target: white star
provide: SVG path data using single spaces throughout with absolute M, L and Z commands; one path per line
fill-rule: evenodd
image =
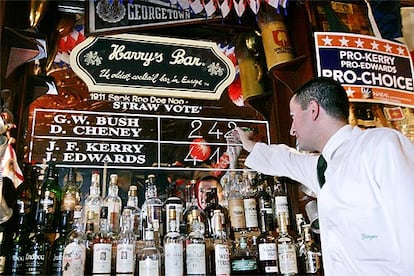
M 331 47 L 332 45 L 332 39 L 327 36 L 321 40 L 325 41 L 324 42 L 324 46 L 330 45 Z
M 399 54 L 402 55 L 406 54 L 405 53 L 405 49 L 400 46 L 397 48 Z
M 349 97 L 353 97 L 353 95 L 355 91 L 350 88 L 352 87 L 348 87 L 346 90 L 346 92 L 348 96 Z
M 377 43 L 375 42 L 377 41 L 374 41 L 370 43 L 371 45 L 373 50 L 378 50 L 379 48 L 378 49 L 379 44 Z
M 342 37 L 339 41 L 341 42 L 341 46 L 348 46 L 348 44 L 349 40 L 344 37 Z
M 384 46 L 386 50 L 386 52 L 392 52 L 392 46 L 391 46 L 388 44 L 387 44 Z
M 360 39 L 362 38 L 358 38 L 357 42 L 356 40 L 355 42 L 358 48 L 363 48 L 364 44 L 363 46 L 364 43 L 365 42 Z

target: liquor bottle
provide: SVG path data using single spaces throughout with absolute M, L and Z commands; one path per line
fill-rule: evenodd
M 155 175 L 151 174 L 147 176 L 146 187 L 146 199 L 144 203 L 146 209 L 147 223 L 149 224 L 149 228 L 153 229 L 155 237 L 155 242 L 158 243 L 162 234 L 162 228 L 159 226 L 162 226 L 162 208 L 163 204 L 161 200 L 158 196 Z
M 177 214 L 175 206 L 170 206 L 168 213 L 168 220 L 169 224 L 168 231 L 164 238 L 164 246 L 165 266 L 165 270 L 168 274 L 168 276 L 184 276 L 184 246 L 185 240 L 183 236 L 179 232 L 179 221 L 177 218 Z
M 63 275 L 63 270 L 64 268 L 63 263 L 63 259 L 64 251 L 66 246 L 68 233 L 69 229 L 69 221 L 72 215 L 70 210 L 61 211 L 59 227 L 58 236 L 53 243 L 51 253 L 52 260 L 51 264 L 50 273 L 53 275 Z
M 274 227 L 273 223 L 269 225 L 266 217 L 269 214 L 265 211 L 260 212 L 261 228 L 261 233 L 258 239 L 258 255 L 259 269 L 261 274 L 272 275 L 276 275 L 278 272 L 277 247 L 276 242 L 273 231 L 274 231 Z
M 257 274 L 258 267 L 257 262 L 256 255 L 252 252 L 250 250 L 248 246 L 247 238 L 244 232 L 242 232 L 236 243 L 236 245 L 233 250 L 231 257 L 231 275 L 252 275 Z
M 98 171 L 93 171 L 91 177 L 91 184 L 89 190 L 90 190 L 89 194 L 86 198 L 84 204 L 84 220 L 86 224 L 91 223 L 93 224 L 93 229 L 94 233 L 99 231 L 99 225 L 100 209 L 103 204 L 103 200 L 101 196 L 100 181 L 100 175 Z M 90 230 L 92 227 L 84 227 Z
M 183 226 L 181 230 L 181 234 L 187 235 L 192 232 L 191 228 L 193 224 L 192 223 L 194 217 L 199 223 L 200 221 L 200 231 L 202 235 L 204 235 L 207 227 L 208 227 L 207 217 L 204 211 L 199 207 L 198 202 L 196 195 L 196 180 L 192 180 L 190 181 L 191 185 L 190 193 L 191 195 L 191 202 L 189 206 L 185 209 L 183 217 L 185 225 L 185 227 Z
M 61 210 L 68 210 L 72 212 L 74 212 L 75 208 L 75 206 L 79 205 L 81 199 L 80 198 L 80 191 L 79 187 L 76 182 L 76 172 L 75 168 L 71 167 L 68 170 L 67 176 L 66 177 L 66 181 L 62 189 L 62 199 Z
M 248 177 L 244 180 L 246 181 L 245 186 L 243 197 L 243 202 L 245 213 L 246 227 L 248 232 L 249 231 L 257 232 L 259 231 L 259 227 L 256 198 L 257 188 L 258 187 L 255 187 L 252 180 L 254 179 L 254 174 L 252 173 L 248 173 Z
M 287 222 L 289 225 L 289 210 L 288 199 L 286 191 L 286 184 L 283 180 L 282 178 L 274 177 L 274 190 L 273 194 L 274 206 L 274 218 L 275 222 L 279 216 L 279 214 L 283 212 L 287 214 Z
M 209 248 L 208 252 L 207 261 L 208 275 L 224 276 L 229 276 L 231 272 L 230 259 L 230 249 L 228 240 L 225 232 L 223 226 L 222 220 L 223 218 L 220 210 L 216 210 L 215 209 L 212 224 L 213 222 L 215 231 L 212 236 L 212 244 Z
M 108 231 L 109 227 L 108 222 L 108 206 L 102 206 L 100 213 L 100 230 L 95 234 L 92 246 L 92 275 L 111 275 L 112 250 L 112 238 Z
M 313 240 L 310 224 L 306 224 L 301 227 L 303 228 L 304 244 L 303 250 L 300 251 L 300 258 L 299 258 L 304 265 L 305 271 L 303 272 L 309 275 L 313 275 L 320 274 L 322 269 L 322 265 L 321 252 L 319 245 Z
M 10 254 L 11 256 L 10 261 L 6 270 L 9 275 L 20 275 L 24 274 L 25 268 L 25 256 L 26 248 L 28 240 L 27 226 L 28 226 L 27 222 L 27 218 L 28 214 L 25 213 L 25 202 L 18 200 L 17 205 L 19 210 L 18 215 L 18 223 L 16 232 L 14 234 L 13 239 L 10 250 Z
M 26 262 L 25 273 L 27 275 L 49 275 L 48 264 L 51 246 L 47 237 L 45 233 L 45 228 L 46 210 L 42 209 L 38 209 L 36 216 L 36 224 L 35 231 L 34 235 L 30 237 L 27 250 L 25 257 L 25 264 Z
M 73 229 L 69 234 L 67 239 L 66 246 L 63 253 L 63 276 L 78 275 L 84 275 L 86 263 L 87 249 L 87 242 L 86 235 L 83 230 L 82 216 L 81 211 L 82 209 L 78 207 L 75 207 L 74 214 L 74 218 Z
M 116 275 L 134 275 L 135 265 L 135 256 L 136 242 L 135 235 L 132 229 L 132 209 L 124 209 L 122 213 L 121 226 L 121 231 L 118 236 L 116 246 Z
M 298 269 L 296 251 L 296 246 L 293 238 L 289 235 L 287 225 L 287 218 L 286 213 L 283 212 L 279 214 L 278 223 L 279 221 L 279 235 L 277 239 L 277 246 L 279 265 L 280 275 L 295 275 L 298 273 Z
M 61 188 L 58 183 L 58 178 L 55 163 L 49 162 L 45 175 L 43 184 L 42 184 L 40 197 L 39 201 L 40 207 L 39 205 L 38 209 L 43 209 L 45 217 L 42 219 L 45 224 L 45 233 L 55 233 L 56 231 L 59 220 L 58 219 L 60 213 L 61 199 L 62 192 Z
M 131 213 L 131 224 L 132 230 L 134 233 L 135 237 L 138 241 L 141 235 L 141 224 L 140 226 L 141 220 L 141 210 L 139 207 L 137 186 L 133 185 L 130 185 L 128 193 L 128 199 L 126 205 L 123 209 L 129 209 L 131 210 L 130 215 Z
M 105 198 L 103 204 L 105 206 L 108 208 L 108 227 L 109 225 L 108 231 L 114 235 L 120 232 L 120 218 L 122 206 L 122 201 L 118 194 L 118 174 L 111 174 L 110 177 L 109 190 L 108 194 Z
M 175 181 L 172 181 L 169 185 L 168 197 L 167 198 L 163 205 L 163 209 L 165 225 L 165 229 L 164 233 L 168 233 L 170 231 L 169 226 L 170 228 L 169 219 L 169 210 L 171 209 L 175 209 L 176 216 L 175 220 L 178 225 L 178 227 L 182 225 L 183 223 L 184 202 L 181 198 L 175 195 Z
M 7 243 L 5 239 L 5 232 L 2 226 L 0 229 L 0 275 L 5 275 L 6 271 L 7 255 Z
M 232 170 L 232 174 L 230 178 L 230 182 L 228 184 L 231 188 L 230 192 L 228 196 L 229 216 L 230 220 L 231 230 L 232 237 L 234 237 L 234 233 L 246 230 L 246 222 L 244 204 L 243 196 L 241 192 L 240 193 L 241 187 L 241 179 L 238 178 L 241 177 Z
M 138 252 L 137 257 L 138 271 L 138 275 L 143 276 L 161 276 L 161 254 L 158 248 L 155 243 L 154 238 L 154 231 L 151 227 L 147 227 L 144 232 L 144 236 L 145 244 L 143 248 Z
M 20 201 L 24 204 L 25 222 L 27 224 L 26 227 L 30 227 L 34 225 L 38 198 L 37 199 L 38 195 L 36 185 L 36 179 L 37 177 L 36 172 L 36 168 L 31 165 L 31 164 L 27 162 L 23 164 L 24 181 L 16 188 L 18 201 Z M 25 229 L 26 234 L 29 232 Z
M 192 213 L 193 215 L 191 228 L 192 230 L 186 239 L 186 275 L 206 275 L 207 271 L 206 262 L 206 243 L 204 237 L 201 232 L 203 225 L 198 221 L 198 217 L 197 210 L 193 210 Z
M 223 228 L 225 229 L 227 236 L 230 232 L 230 223 L 227 208 L 224 207 L 219 204 L 217 193 L 217 188 L 212 188 L 210 192 L 210 195 L 207 196 L 208 203 L 204 211 L 205 211 L 207 217 L 208 223 L 208 228 L 206 232 L 206 237 L 211 238 L 214 231 L 213 226 L 212 219 L 214 215 L 214 210 L 219 210 L 223 214 L 225 218 L 223 222 L 224 226 Z
M 296 247 L 297 255 L 298 271 L 300 275 L 305 274 L 306 269 L 304 260 L 302 258 L 303 256 L 302 252 L 304 252 L 305 246 L 304 240 L 303 227 L 302 226 L 306 224 L 305 220 L 302 213 L 298 213 L 295 215 L 296 219 Z
M 257 208 L 258 214 L 262 214 L 263 211 L 266 212 L 266 224 L 271 225 L 272 225 L 274 220 L 273 217 L 273 213 L 272 198 L 268 192 L 267 189 L 267 180 L 260 174 L 258 174 L 258 183 L 257 202 Z M 261 221 L 259 219 L 259 226 L 261 230 L 262 228 Z

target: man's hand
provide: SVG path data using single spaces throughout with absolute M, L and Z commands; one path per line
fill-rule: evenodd
M 246 131 L 239 127 L 236 127 L 233 132 L 233 135 L 241 141 L 244 149 L 249 152 L 251 152 L 256 142 L 252 140 L 253 136 L 253 131 L 250 130 Z

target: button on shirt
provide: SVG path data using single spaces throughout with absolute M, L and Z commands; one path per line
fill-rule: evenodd
M 335 133 L 328 142 L 322 152 L 329 165 L 325 173 L 326 182 L 321 189 L 318 181 L 316 168 L 318 155 L 305 154 L 283 145 L 268 145 L 257 142 L 246 160 L 246 166 L 266 174 L 289 177 L 305 185 L 317 195 L 322 248 L 325 275 L 332 276 L 411 275 L 414 270 L 414 144 L 399 132 L 389 128 L 378 128 L 365 130 L 347 125 Z

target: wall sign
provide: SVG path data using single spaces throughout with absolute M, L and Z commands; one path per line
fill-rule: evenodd
M 229 146 L 242 147 L 235 142 L 228 142 L 228 138 L 235 126 L 249 127 L 257 129 L 269 144 L 269 126 L 267 121 L 221 118 L 195 117 L 167 115 L 138 114 L 106 112 L 45 109 L 34 109 L 31 139 L 29 146 L 29 162 L 41 163 L 43 159 L 55 161 L 58 165 L 73 166 L 80 168 L 103 168 L 106 163 L 106 168 L 135 170 L 142 169 L 162 169 L 187 170 L 201 167 L 201 163 L 220 163 L 220 158 Z M 198 143 L 202 148 L 209 147 L 209 153 L 204 158 L 198 157 L 192 151 L 191 146 Z M 172 167 L 172 162 L 178 162 L 184 166 L 178 167 Z
M 160 26 L 189 23 L 204 21 L 208 19 L 213 19 L 218 16 L 209 16 L 202 10 L 198 13 L 196 13 L 188 7 L 181 7 L 176 0 L 174 5 L 173 1 L 165 0 L 148 0 L 144 1 L 136 0 L 112 1 L 108 0 L 87 1 L 88 5 L 88 32 L 93 33 L 115 31 L 133 29 L 137 29 L 147 27 Z M 181 1 L 180 3 L 189 5 L 189 2 Z M 202 7 L 200 2 L 200 7 Z
M 224 89 L 231 84 L 235 76 L 234 64 L 223 54 L 215 43 L 211 42 L 136 35 L 123 34 L 114 36 L 90 37 L 75 47 L 70 56 L 70 62 L 73 69 L 86 83 L 90 92 L 114 92 L 126 94 L 132 94 L 194 98 L 199 99 L 219 99 Z
M 317 65 L 318 75 L 332 78 L 340 82 L 344 87 L 347 92 L 350 101 L 358 102 L 373 102 L 411 107 L 414 107 L 414 97 L 413 66 L 409 51 L 406 45 L 387 40 L 364 35 L 346 33 L 324 32 L 315 32 L 315 38 Z

